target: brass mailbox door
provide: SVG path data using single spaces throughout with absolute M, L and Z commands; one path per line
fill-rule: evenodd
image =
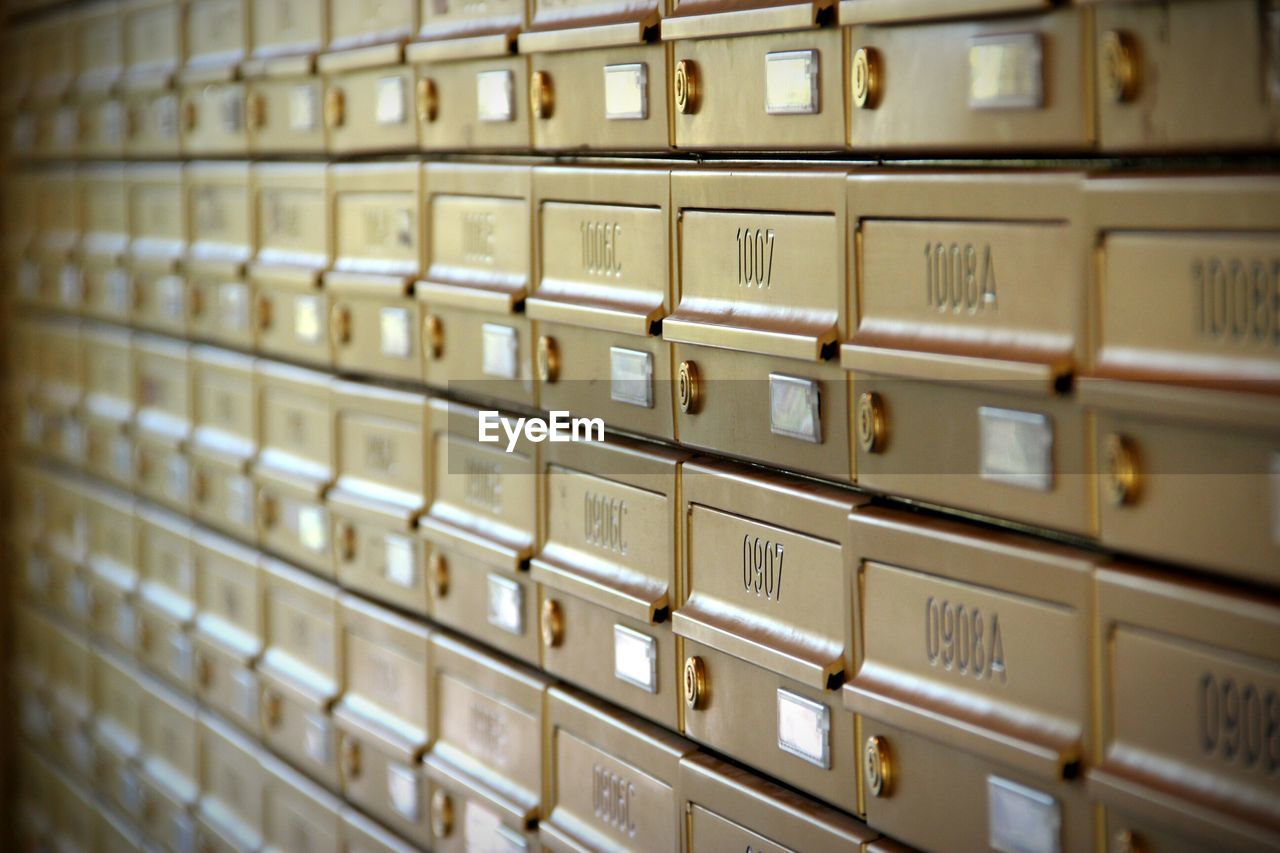
M 80 311 L 83 297 L 82 273 L 77 258 L 81 234 L 83 212 L 79 203 L 76 173 L 72 166 L 52 166 L 37 174 L 38 197 L 36 201 L 37 229 L 32 253 L 39 276 L 34 300 L 39 306 L 72 313 Z
M 266 788 L 264 806 L 264 842 L 268 850 L 294 850 L 333 851 L 342 849 L 342 801 L 283 762 L 265 754 L 261 761 L 266 775 Z
M 247 163 L 191 163 L 185 169 L 185 188 L 188 220 L 191 224 L 192 235 L 185 267 L 189 287 L 191 336 L 242 349 L 253 349 L 256 329 L 253 322 L 254 294 L 245 278 L 247 261 L 253 256 L 255 231 L 251 166 Z
M 600 444 L 550 445 L 544 453 L 541 486 L 544 499 L 541 545 L 531 564 L 531 577 L 543 588 L 540 621 L 543 669 L 671 729 L 679 729 L 681 660 L 670 624 L 670 611 L 679 598 L 678 566 L 682 557 L 680 517 L 679 472 L 687 454 L 648 447 L 619 438 Z
M 334 51 L 378 43 L 394 43 L 410 37 L 418 27 L 419 0 L 385 0 L 372 4 L 352 3 L 347 0 L 328 0 L 328 12 L 331 37 L 329 48 Z
M 197 612 L 193 631 L 195 684 L 197 698 L 246 731 L 257 735 L 260 721 L 258 680 L 253 668 L 264 647 L 264 589 L 258 551 L 213 533 L 198 530 L 193 532 Z
M 121 323 L 128 322 L 131 307 L 128 276 L 124 265 L 129 242 L 128 208 L 124 166 L 119 164 L 101 164 L 81 169 L 79 173 L 79 204 L 83 235 L 81 242 L 81 291 L 83 311 L 88 316 Z M 68 287 L 75 283 L 68 280 Z
M 1280 566 L 1280 474 L 1280 356 L 1274 300 L 1280 251 L 1280 183 L 1269 177 L 1220 177 L 1207 175 L 1168 179 L 1144 176 L 1091 179 L 1087 184 L 1090 223 L 1099 246 L 1096 345 L 1090 375 L 1080 382 L 1080 398 L 1093 411 L 1101 540 L 1107 546 L 1164 560 L 1191 563 L 1252 580 L 1274 583 Z
M 1085 412 L 1071 394 L 1073 378 L 1086 362 L 1091 246 L 1084 218 L 1080 175 L 1006 172 L 976 176 L 954 173 L 852 176 L 848 183 L 849 217 L 858 260 L 859 319 L 853 337 L 842 346 L 841 359 L 853 379 L 850 419 L 859 486 L 1086 535 L 1094 530 Z
M 693 744 L 664 730 L 619 711 L 613 710 L 569 688 L 553 687 L 547 691 L 546 716 L 547 780 L 538 831 L 541 844 L 551 850 L 576 850 L 598 848 L 641 851 L 681 849 L 683 815 L 677 794 L 680 759 L 696 750 Z
M 470 42 L 463 40 L 413 43 L 406 49 L 406 60 L 414 66 L 419 146 L 427 151 L 470 150 L 527 150 L 531 145 L 529 106 L 529 63 L 527 57 L 511 55 L 514 37 L 505 33 Z
M 430 689 L 428 672 L 430 631 L 424 626 L 346 594 L 341 599 L 342 638 L 345 693 L 333 710 L 334 721 L 340 732 L 341 778 L 345 797 L 416 843 L 426 845 L 429 841 L 426 794 L 420 764 L 431 730 Z
M 299 565 L 330 577 L 335 573 L 329 535 L 330 522 L 323 495 L 334 478 L 335 452 L 335 428 L 330 375 L 259 359 L 255 366 L 259 419 L 260 452 L 252 467 L 252 477 L 257 487 L 256 504 L 257 537 L 263 549 L 282 556 Z
M 163 87 L 157 90 L 139 89 L 137 84 L 126 82 L 126 94 L 123 99 L 125 115 L 125 155 L 131 158 L 176 158 L 180 156 L 180 112 L 179 95 Z
M 189 464 L 184 450 L 191 430 L 193 411 L 188 348 L 187 344 L 152 336 L 136 335 L 133 340 L 134 365 L 137 409 L 134 419 L 135 458 L 135 486 L 139 495 L 185 512 L 190 506 Z
M 868 824 L 900 841 L 925 848 L 956 844 L 963 848 L 1090 849 L 1093 839 L 1093 817 L 1079 782 L 1091 733 L 1090 642 L 1094 557 L 1088 553 L 952 521 L 863 506 L 851 515 L 851 561 L 858 604 L 859 646 L 857 671 L 843 688 L 845 704 L 859 715 L 859 787 Z M 1024 825 L 1008 818 L 1014 810 L 1035 817 Z
M 182 166 L 169 164 L 132 164 L 125 170 L 131 240 L 129 262 L 133 302 L 130 315 L 134 325 L 182 336 L 186 334 L 188 327 L 189 299 L 186 281 L 182 273 L 182 260 L 188 244 L 188 224 L 184 199 Z
M 1275 740 L 1268 721 L 1280 703 L 1280 612 L 1273 599 L 1204 582 L 1175 578 L 1133 565 L 1099 571 L 1096 656 L 1101 694 L 1099 746 L 1087 778 L 1090 793 L 1105 807 L 1109 842 L 1126 837 L 1148 849 L 1178 849 L 1210 846 L 1246 850 L 1274 848 L 1280 839 L 1280 811 L 1277 807 Z
M 766 767 L 779 779 L 852 812 L 857 807 L 857 766 L 853 715 L 842 707 L 836 687 L 853 672 L 853 600 L 846 569 L 849 512 L 866 500 L 852 493 L 716 463 L 688 463 L 681 468 L 685 551 L 683 589 L 672 616 L 672 629 L 683 641 L 682 685 L 684 700 L 683 733 L 743 762 Z
M 310 57 L 286 57 L 266 62 L 262 75 L 252 77 L 247 84 L 246 118 L 251 128 L 253 152 L 258 155 L 322 155 L 327 149 L 327 137 L 324 119 L 324 83 L 321 77 L 312 73 L 314 62 Z
M 189 70 L 183 74 L 184 83 L 179 102 L 179 109 L 182 137 L 182 152 L 189 156 L 246 156 L 250 149 L 246 83 L 240 82 L 208 82 L 208 76 L 219 78 L 231 73 L 232 69 Z
M 538 615 L 539 595 L 536 583 L 529 577 L 528 562 L 533 554 L 537 532 L 539 499 L 537 446 L 523 438 L 511 446 L 480 442 L 481 417 L 490 422 L 501 415 L 456 403 L 433 399 L 427 451 L 432 469 L 431 491 L 427 509 L 417 526 L 432 594 L 430 615 L 438 622 L 533 665 L 539 661 Z
M 840 4 L 840 22 L 848 25 L 850 106 L 848 120 L 850 144 L 855 152 L 906 151 L 989 152 L 1008 151 L 1081 152 L 1094 147 L 1095 135 L 1092 102 L 1092 8 L 1070 8 L 978 17 L 972 20 L 926 20 L 860 24 L 856 0 L 846 0 Z M 948 5 L 928 17 L 944 17 L 955 14 Z
M 1278 71 L 1274 58 L 1268 58 L 1268 46 L 1276 24 L 1253 0 L 1213 3 L 1202 0 L 1183 0 L 1157 5 L 1101 4 L 1095 10 L 1093 31 L 1099 146 L 1106 151 L 1175 151 L 1270 147 L 1280 136 L 1280 107 L 1267 87 L 1274 87 Z M 1203 51 L 1221 56 L 1210 79 L 1195 72 L 1194 64 L 1186 62 L 1187 50 Z
M 530 200 L 532 189 L 532 170 L 523 166 L 479 166 L 449 163 L 428 163 L 425 168 L 426 193 L 423 217 L 428 221 L 424 278 L 415 288 L 423 320 L 422 346 L 425 382 L 447 389 L 516 404 L 536 405 L 531 336 L 535 333 L 521 312 L 529 290 L 533 264 Z
M 692 853 L 733 849 L 770 850 L 840 851 L 863 850 L 877 835 L 858 820 L 800 796 L 782 787 L 705 754 L 695 753 L 680 759 L 679 793 L 686 829 L 686 848 Z
M 425 616 L 428 611 L 428 583 L 421 568 L 419 539 L 414 535 L 414 525 L 425 507 L 432 462 L 426 451 L 431 421 L 428 398 L 421 394 L 340 381 L 334 383 L 336 482 L 325 496 L 331 519 L 331 540 L 338 579 L 345 585 L 386 602 Z
M 830 358 L 852 322 L 846 272 L 844 175 L 830 172 L 750 173 L 709 171 L 672 173 L 672 240 L 676 254 L 676 308 L 662 323 L 663 339 L 672 343 L 676 373 L 676 436 L 682 443 L 841 480 L 848 477 L 847 380 Z
M 331 584 L 273 559 L 263 559 L 262 570 L 266 589 L 265 610 L 265 650 L 257 666 L 262 692 L 260 707 L 263 739 L 268 746 L 312 778 L 337 791 L 340 781 L 337 758 L 337 736 L 328 711 L 342 689 L 340 614 L 337 589 Z
M 115 0 L 108 0 L 80 9 L 71 23 L 76 72 L 75 93 L 81 96 L 109 91 L 117 85 L 124 68 L 124 29 L 120 3 Z
M 87 544 L 86 568 L 90 586 L 89 627 L 99 640 L 127 653 L 133 653 L 136 641 L 134 598 L 139 578 L 138 559 L 139 550 L 135 527 L 136 504 L 131 495 L 101 487 L 89 489 L 86 496 Z
M 75 319 L 51 318 L 37 322 L 38 333 L 42 338 L 40 345 L 41 362 L 39 372 L 40 384 L 35 390 L 40 421 L 40 431 L 34 443 L 37 450 L 78 469 L 83 465 L 85 450 L 85 435 L 82 404 L 85 387 L 85 373 L 82 355 L 81 323 Z
M 190 445 L 192 511 L 197 521 L 252 542 L 256 539 L 256 496 L 248 473 L 259 448 L 258 396 L 254 388 L 255 362 L 251 357 L 209 347 L 192 347 L 192 380 L 194 387 L 194 428 Z
M 330 208 L 334 223 L 334 268 L 324 276 L 324 287 L 333 297 L 328 329 L 335 348 L 335 367 L 344 372 L 420 382 L 422 376 L 418 308 L 411 291 L 421 267 L 421 166 L 415 162 L 331 166 L 330 171 Z
M 92 772 L 92 752 L 87 730 L 87 725 L 93 713 L 91 684 L 92 676 L 92 655 L 87 637 L 70 626 L 54 623 L 51 632 L 51 722 L 54 735 L 52 755 L 84 779 Z
M 203 712 L 199 714 L 200 799 L 197 811 L 201 824 L 197 834 L 200 842 L 217 850 L 259 849 L 263 839 L 264 805 L 266 775 L 260 761 L 260 748 L 257 743 L 215 716 Z
M 536 826 L 543 792 L 543 732 L 545 693 L 550 681 L 535 671 L 487 654 L 477 647 L 440 633 L 433 636 L 429 692 L 436 724 L 435 740 L 425 762 L 434 789 L 431 801 L 432 844 L 437 851 L 503 848 L 527 849 L 536 845 Z
M 671 349 L 656 330 L 671 308 L 669 174 L 666 170 L 565 168 L 542 167 L 534 170 L 534 224 L 538 263 L 535 285 L 525 304 L 526 314 L 538 324 L 539 337 L 535 347 L 535 369 L 540 369 L 539 398 L 541 408 L 602 417 L 610 426 L 668 439 L 674 437 Z
M 127 113 L 124 100 L 118 97 L 109 97 L 82 101 L 79 108 L 78 121 L 79 148 L 81 156 L 104 159 L 119 158 L 125 155 Z
M 132 332 L 112 327 L 85 325 L 81 334 L 85 393 L 83 407 L 85 434 L 85 469 L 91 474 L 125 488 L 132 487 L 134 474 L 133 448 L 129 433 L 135 405 Z
M 325 82 L 324 118 L 328 137 L 328 153 L 336 155 L 365 154 L 412 150 L 417 142 L 413 73 L 412 68 L 402 63 L 403 52 L 399 44 L 388 44 L 346 53 L 326 54 L 320 57 L 318 65 Z
M 186 518 L 158 508 L 148 506 L 139 508 L 137 516 L 140 580 L 138 595 L 137 645 L 139 662 L 187 693 L 193 693 L 195 688 L 192 647 L 189 631 L 196 615 L 196 569 L 192 539 L 193 525 Z
M 667 47 L 657 43 L 659 20 L 668 10 L 667 0 L 650 0 L 642 3 L 535 0 L 531 5 L 531 25 L 518 38 L 520 53 L 528 55 L 531 69 L 529 99 L 538 106 L 531 119 L 534 147 L 541 150 L 600 149 L 619 151 L 664 150 L 671 146 Z
M 325 367 L 332 363 L 332 351 L 328 325 L 330 309 L 321 287 L 321 277 L 333 258 L 333 234 L 331 218 L 327 212 L 328 172 L 324 164 L 296 163 L 261 163 L 254 166 L 253 220 L 257 229 L 257 253 L 248 274 L 257 297 L 253 312 L 258 352 Z
M 768 9 L 757 25 L 728 14 L 691 14 L 669 18 L 662 22 L 662 38 L 672 42 L 672 100 L 674 104 L 673 133 L 676 148 L 697 150 L 713 148 L 838 150 L 845 147 L 845 85 L 843 33 L 839 28 L 819 26 L 819 3 L 803 3 Z
M 218 70 L 234 70 L 238 63 L 246 57 L 250 46 L 251 13 L 248 0 L 184 0 L 183 21 L 187 73 Z
M 93 780 L 95 787 L 109 803 L 132 819 L 138 818 L 137 783 L 133 761 L 139 752 L 143 696 L 138 674 L 131 664 L 122 659 L 98 650 L 94 660 L 94 706 L 96 714 L 91 725 L 97 767 L 94 771 Z
M 145 678 L 142 684 L 140 779 L 142 829 L 153 837 L 161 839 L 173 850 L 194 843 L 194 824 L 190 812 L 200 794 L 200 757 L 197 707 L 194 702 L 157 682 Z

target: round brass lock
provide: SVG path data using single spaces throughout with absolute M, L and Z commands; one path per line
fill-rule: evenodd
M 559 370 L 559 357 L 558 348 L 555 338 L 543 335 L 539 337 L 536 350 L 536 364 L 539 379 L 543 382 L 550 383 L 556 382 Z
M 1117 853 L 1142 853 L 1144 847 L 1139 836 L 1131 830 L 1123 829 L 1116 833 L 1114 839 L 1114 848 Z
M 256 507 L 256 513 L 264 529 L 274 528 L 278 520 L 278 502 L 264 489 L 260 489 L 257 494 Z
M 189 302 L 190 312 L 193 319 L 198 319 L 203 315 L 205 306 L 203 292 L 197 288 L 190 291 Z
M 691 656 L 685 660 L 683 675 L 683 692 L 686 705 L 689 709 L 696 710 L 705 707 L 707 695 L 707 687 L 705 667 L 701 658 L 697 656 Z
M 543 603 L 541 617 L 541 636 L 544 645 L 550 648 L 558 647 L 563 642 L 564 622 L 562 608 L 556 600 L 548 599 Z
M 194 131 L 197 127 L 199 118 L 197 104 L 193 101 L 185 101 L 183 104 L 182 118 L 185 131 L 189 133 Z
M 535 71 L 530 75 L 529 104 L 531 116 L 536 119 L 549 119 L 552 115 L 554 107 L 554 90 L 550 73 L 543 71 Z
M 344 735 L 342 739 L 342 750 L 343 770 L 345 777 L 349 780 L 357 779 L 361 771 L 361 755 L 359 742 L 350 737 Z
M 889 796 L 891 789 L 891 759 L 887 740 L 881 736 L 873 735 L 867 739 L 864 750 L 864 773 L 867 790 L 875 797 Z
M 323 112 L 325 124 L 330 129 L 342 127 L 345 122 L 345 92 L 340 88 L 334 87 L 329 89 L 325 92 Z
M 442 789 L 436 789 L 432 796 L 431 805 L 431 827 L 433 835 L 438 838 L 446 838 L 452 833 L 454 822 L 454 811 L 452 799 L 448 793 Z
M 417 113 L 420 123 L 431 123 L 437 119 L 439 103 L 438 96 L 438 90 L 434 80 L 425 78 L 418 81 L 416 85 L 416 101 Z
M 125 136 L 129 139 L 134 139 L 138 134 L 143 124 L 142 111 L 141 107 L 132 107 L 125 110 Z
M 150 468 L 148 459 L 141 445 L 135 445 L 133 449 L 133 466 L 136 479 L 140 481 L 146 481 Z
M 153 643 L 153 635 L 149 626 L 146 622 L 138 621 L 136 631 L 136 637 L 139 650 L 145 653 L 149 652 Z
M 245 103 L 246 123 L 250 130 L 259 130 L 266 126 L 267 120 L 267 102 L 265 96 L 258 92 L 254 92 L 249 95 Z
M 1136 445 L 1128 437 L 1118 434 L 1111 434 L 1106 440 L 1104 448 L 1104 457 L 1106 468 L 1106 486 L 1110 502 L 1117 506 L 1131 505 L 1137 502 L 1140 492 L 1140 460 Z
M 887 430 L 883 404 L 879 395 L 873 392 L 864 392 L 859 397 L 858 402 L 856 427 L 860 446 L 867 453 L 880 453 L 884 448 Z
M 881 88 L 881 65 L 879 53 L 873 48 L 860 48 L 854 52 L 851 72 L 852 96 L 855 106 L 861 109 L 874 109 L 879 103 Z
M 1120 31 L 1108 31 L 1103 35 L 1100 52 L 1102 65 L 1101 74 L 1102 83 L 1106 97 L 1114 103 L 1124 103 L 1132 100 L 1138 92 L 1140 81 L 1140 66 L 1138 50 L 1136 42 L 1130 34 Z
M 680 409 L 683 413 L 694 414 L 699 411 L 701 403 L 701 390 L 698 370 L 695 362 L 685 361 L 680 364 L 678 374 L 678 388 Z
M 257 327 L 260 331 L 267 331 L 272 327 L 274 319 L 273 314 L 273 303 L 267 295 L 263 294 L 258 297 L 255 304 L 256 314 L 255 318 Z
M 439 551 L 433 551 L 428 560 L 428 576 L 433 587 L 435 598 L 440 599 L 446 597 L 449 590 L 449 569 L 447 560 Z
M 281 695 L 271 690 L 263 689 L 263 700 L 261 704 L 261 713 L 265 727 L 269 729 L 276 729 L 281 724 L 283 708 Z
M 211 662 L 208 657 L 204 652 L 197 650 L 194 655 L 194 668 L 197 682 L 201 688 L 208 688 L 212 684 L 213 676 L 213 667 Z
M 695 114 L 699 109 L 701 93 L 699 89 L 699 85 L 696 62 L 689 60 L 680 60 L 676 67 L 673 86 L 677 111 L 682 114 Z
M 337 526 L 336 541 L 339 559 L 346 563 L 354 560 L 356 553 L 356 531 L 354 525 L 345 521 L 339 521 Z
M 429 314 L 424 317 L 422 334 L 424 351 L 431 360 L 438 360 L 443 354 L 443 324 L 438 315 Z
M 351 339 L 351 312 L 347 306 L 340 304 L 335 304 L 331 310 L 330 319 L 330 335 L 334 346 L 342 346 L 348 344 Z
M 199 504 L 204 504 L 207 500 L 209 496 L 209 488 L 208 477 L 203 470 L 197 469 L 192 478 L 192 496 L 195 502 Z

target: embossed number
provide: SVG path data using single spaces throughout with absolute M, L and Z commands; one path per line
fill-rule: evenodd
M 736 232 L 738 263 L 738 282 L 740 286 L 751 288 L 769 288 L 771 284 L 771 274 L 775 240 L 775 229 L 739 228 Z
M 763 539 L 746 533 L 743 540 L 742 561 L 744 589 L 748 592 L 770 600 L 780 601 L 784 551 L 784 544 Z

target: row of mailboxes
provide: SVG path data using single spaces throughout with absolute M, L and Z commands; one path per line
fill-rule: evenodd
M 1095 176 L 1040 172 L 756 171 L 562 168 L 450 163 L 380 163 L 336 166 L 256 165 L 150 166 L 80 173 L 85 216 L 65 199 L 10 243 L 9 269 L 32 304 L 233 346 L 351 374 L 427 385 L 472 399 L 602 418 L 610 427 L 937 504 L 1101 539 L 1108 546 L 1267 580 L 1279 554 L 1276 496 L 1276 185 L 1258 176 Z M 128 230 L 95 207 L 111 194 L 127 197 Z M 70 174 L 37 176 L 37 185 L 77 186 Z M 58 347 L 40 366 L 53 371 L 69 351 Z M 1250 501 L 1199 501 L 1206 489 Z
M 319 0 L 124 0 L 35 20 L 11 31 L 16 65 L 2 104 L 11 115 L 10 144 L 21 156 L 164 156 L 383 152 L 397 150 L 842 150 L 877 152 L 1150 152 L 1267 148 L 1275 143 L 1280 125 L 1280 67 L 1270 49 L 1280 24 L 1262 0 L 1172 0 L 1138 3 L 1085 2 L 1058 8 L 1040 0 L 993 4 L 861 0 L 753 3 L 499 2 L 476 8 L 404 1 L 371 7 Z M 1207 75 L 1187 55 L 1213 56 L 1214 75 Z
M 127 498 L 105 499 L 87 486 L 26 472 L 27 503 L 41 510 L 19 530 L 40 529 L 28 550 L 28 591 L 61 619 L 76 620 L 113 645 L 129 642 L 142 665 L 252 731 L 324 783 L 338 788 L 408 836 L 429 831 L 422 788 L 395 775 L 452 725 L 447 716 L 499 691 L 519 707 L 541 707 L 516 697 L 547 682 L 529 669 L 509 683 L 453 686 L 447 677 L 420 689 L 424 668 L 480 654 L 443 636 L 450 628 L 630 710 L 847 812 L 863 815 L 872 828 L 924 849 L 978 846 L 1087 849 L 1095 838 L 1094 803 L 1104 803 L 1111 833 L 1262 845 L 1276 842 L 1271 720 L 1280 616 L 1267 595 L 1164 574 L 1022 535 L 877 505 L 843 490 L 622 441 L 490 455 L 464 431 L 441 436 L 430 429 L 436 495 L 413 526 L 392 482 L 367 470 L 341 474 L 329 495 L 337 584 L 405 611 L 424 613 L 436 628 L 402 616 L 144 503 L 133 505 L 136 553 L 130 579 Z M 353 443 L 386 461 L 402 450 L 392 409 L 361 405 Z M 529 819 L 538 797 L 519 785 L 505 792 L 512 828 Z M 484 749 L 494 733 L 455 723 Z M 473 426 L 472 416 L 451 404 L 443 416 Z M 492 793 L 479 769 L 463 788 Z M 520 760 L 510 746 L 476 761 Z M 412 809 L 378 798 L 400 790 Z M 83 525 L 84 555 L 78 564 L 72 546 Z M 921 809 L 952 818 L 921 822 Z M 444 746 L 426 771 L 451 758 Z

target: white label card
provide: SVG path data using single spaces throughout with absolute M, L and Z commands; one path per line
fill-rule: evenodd
M 980 473 L 983 479 L 1040 491 L 1049 491 L 1053 485 L 1053 428 L 1049 417 L 1043 414 L 988 407 L 979 407 Z
M 385 562 L 384 567 L 386 579 L 392 584 L 405 588 L 411 588 L 416 585 L 417 575 L 414 543 L 406 537 L 395 535 L 386 535 L 384 539 Z
M 653 407 L 653 359 L 651 353 L 618 347 L 610 347 L 610 358 L 611 400 L 648 409 Z
M 167 95 L 156 98 L 151 105 L 151 113 L 153 121 L 153 126 L 157 134 L 164 138 L 171 138 L 177 136 L 178 130 L 178 99 L 176 95 Z
M 325 553 L 328 543 L 327 529 L 328 525 L 326 514 L 323 508 L 311 506 L 299 506 L 297 512 L 297 533 L 299 541 L 305 548 L 317 553 Z
M 289 128 L 296 132 L 305 132 L 314 131 L 317 127 L 318 115 L 319 87 L 314 84 L 304 84 L 296 86 L 290 91 L 288 106 Z
M 648 118 L 647 77 L 647 63 L 630 63 L 605 66 L 603 70 L 605 114 L 607 120 L 643 120 Z
M 137 632 L 137 621 L 136 612 L 132 606 L 126 602 L 117 603 L 115 614 L 115 624 L 114 629 L 117 642 L 127 648 L 132 648 L 136 642 Z
M 319 296 L 304 295 L 295 297 L 293 302 L 294 314 L 293 330 L 296 339 L 304 343 L 311 344 L 319 343 L 323 337 L 321 300 Z
M 405 122 L 407 114 L 406 92 L 405 79 L 398 75 L 379 78 L 376 82 L 375 91 L 375 121 L 380 125 L 399 125 Z
M 820 76 L 820 54 L 816 49 L 767 53 L 765 59 L 765 113 L 772 115 L 801 114 L 815 114 L 820 112 L 819 86 Z
M 476 73 L 477 120 L 484 122 L 507 122 L 515 119 L 514 79 L 512 72 L 507 70 L 491 70 Z
M 409 310 L 401 308 L 382 308 L 379 314 L 381 351 L 383 355 L 394 358 L 407 358 L 411 351 L 411 335 Z
M 387 767 L 388 794 L 393 809 L 404 819 L 411 822 L 418 822 L 421 800 L 419 775 L 411 768 L 403 765 L 392 764 Z
M 107 145 L 116 145 L 123 139 L 124 121 L 124 113 L 123 106 L 119 101 L 110 100 L 105 102 L 100 106 L 98 119 L 100 130 L 100 141 Z
M 824 769 L 830 769 L 830 712 L 827 706 L 781 688 L 777 692 L 777 744 L 780 749 Z
M 486 322 L 482 328 L 482 373 L 487 376 L 504 379 L 515 379 L 518 375 L 518 333 L 514 328 Z
M 657 693 L 657 644 L 656 639 L 625 626 L 614 624 L 614 647 L 615 677 L 651 693 Z
M 771 373 L 769 377 L 770 393 L 770 424 L 772 433 L 813 443 L 821 443 L 820 392 L 817 381 L 803 378 Z
M 188 500 L 189 469 L 186 457 L 173 455 L 168 458 L 166 469 L 166 491 L 170 499 L 180 503 Z
M 235 669 L 232 673 L 233 699 L 232 703 L 234 708 L 244 721 L 255 724 L 258 719 L 258 685 L 252 669 Z
M 489 623 L 502 630 L 520 637 L 524 632 L 524 589 L 515 581 L 501 576 L 490 574 L 487 579 L 488 606 L 487 610 Z
M 112 468 L 117 478 L 123 481 L 131 480 L 133 472 L 133 445 L 127 436 L 118 435 L 113 438 L 112 445 Z
M 130 275 L 122 268 L 113 268 L 104 273 L 104 281 L 106 288 L 108 306 L 113 313 L 123 315 L 128 313 L 130 306 Z
M 250 324 L 250 302 L 248 286 L 244 283 L 228 282 L 220 285 L 218 290 L 219 312 L 223 325 L 232 331 L 243 332 L 248 331 Z
M 1058 853 L 1061 848 L 1061 815 L 1058 803 L 1052 796 L 1026 786 L 995 776 L 989 776 L 987 780 L 989 845 L 991 849 L 1003 853 Z
M 327 766 L 331 760 L 330 725 L 328 718 L 318 713 L 310 713 L 305 719 L 303 736 L 304 744 L 304 749 L 308 757 L 318 764 Z
M 473 800 L 467 800 L 465 805 L 464 826 L 464 843 L 468 853 L 520 853 L 529 849 L 527 841 L 504 825 L 498 815 L 486 807 Z
M 181 322 L 185 317 L 186 302 L 185 297 L 185 283 L 182 278 L 172 275 L 166 275 L 156 280 L 154 285 L 157 295 L 161 314 L 167 319 L 174 322 Z
M 969 49 L 969 106 L 974 109 L 1033 109 L 1043 106 L 1043 52 L 1040 35 L 1036 33 L 1015 33 L 971 38 Z
M 238 475 L 227 476 L 224 482 L 226 497 L 225 515 L 230 522 L 241 527 L 251 527 L 254 520 L 254 496 L 252 483 L 245 477 Z
M 188 680 L 192 673 L 192 648 L 190 638 L 183 634 L 175 634 L 170 637 L 169 644 L 169 668 L 174 677 L 182 681 Z

